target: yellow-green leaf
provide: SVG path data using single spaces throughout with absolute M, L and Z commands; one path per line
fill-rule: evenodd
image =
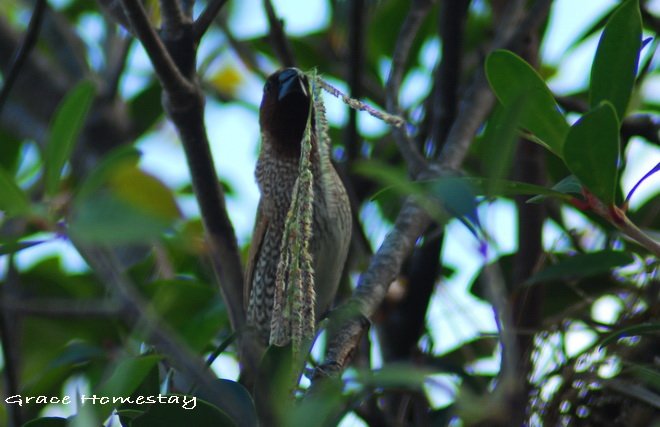
M 148 214 L 164 220 L 173 220 L 179 218 L 180 212 L 172 192 L 162 181 L 131 164 L 121 164 L 112 171 L 109 177 L 109 185 L 118 199 L 123 201 L 131 205 Z

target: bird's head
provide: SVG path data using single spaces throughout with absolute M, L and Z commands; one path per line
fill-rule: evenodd
M 311 104 L 311 97 L 309 81 L 305 74 L 296 68 L 283 68 L 269 76 L 265 84 L 260 110 L 260 124 L 265 144 L 271 144 L 279 154 L 295 156 L 299 156 L 301 146 Z

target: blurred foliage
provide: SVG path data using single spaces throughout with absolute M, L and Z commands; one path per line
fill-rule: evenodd
M 200 360 L 222 346 L 222 373 L 232 369 L 237 347 L 223 340 L 233 333 L 207 257 L 209 253 L 201 221 L 181 207 L 192 188 L 175 188 L 143 169 L 135 142 L 142 137 L 159 133 L 163 119 L 160 84 L 135 58 L 134 47 L 94 2 L 69 0 L 49 12 L 59 21 L 43 26 L 35 56 L 58 76 L 56 81 L 31 81 L 34 86 L 53 84 L 30 108 L 11 96 L 0 114 L 0 281 L 3 398 L 18 393 L 23 401 L 0 406 L 0 425 L 13 425 L 12 410 L 30 427 L 89 426 L 105 422 L 112 413 L 121 426 L 255 425 L 259 392 L 253 395 L 233 378 L 215 380 L 224 397 L 242 416 L 235 419 L 212 403 L 205 389 L 180 379 L 175 365 L 151 346 L 146 328 L 129 317 L 102 273 L 87 266 L 81 271 L 65 267 L 66 254 L 34 256 L 41 247 L 70 240 L 84 258 L 86 244 L 113 248 L 125 269 L 124 274 L 151 310 Z M 462 172 L 453 176 L 413 183 L 390 133 L 350 141 L 344 128 L 335 124 L 330 130 L 359 211 L 371 203 L 380 216 L 363 221 L 365 235 L 394 222 L 404 199 L 412 195 L 441 226 L 456 218 L 468 227 L 480 246 L 473 256 L 483 262 L 486 248 L 494 242 L 479 216 L 494 198 L 510 201 L 521 195 L 555 213 L 546 220 L 547 246 L 535 269 L 522 283 L 516 283 L 515 254 L 498 254 L 482 267 L 472 282 L 463 284 L 466 299 L 496 307 L 489 291 L 494 271 L 504 287 L 508 304 L 538 290 L 543 296 L 539 328 L 526 332 L 533 341 L 526 407 L 529 425 L 660 425 L 660 342 L 659 261 L 647 248 L 624 237 L 614 225 L 595 214 L 588 204 L 594 196 L 609 209 L 622 208 L 622 173 L 629 166 L 622 132 L 631 117 L 647 112 L 655 119 L 656 139 L 644 142 L 657 148 L 658 98 L 642 94 L 646 83 L 660 78 L 656 59 L 658 18 L 647 10 L 648 1 L 626 0 L 587 25 L 568 50 L 576 51 L 593 35 L 599 36 L 589 85 L 570 94 L 572 109 L 545 83 L 563 64 L 543 64 L 538 71 L 517 53 L 507 50 L 490 51 L 502 2 L 473 0 L 468 9 L 462 43 L 458 95 L 462 95 L 482 67 L 498 102 L 475 138 Z M 441 326 L 430 323 L 428 319 L 407 359 L 378 362 L 388 349 L 372 334 L 342 377 L 316 383 L 308 393 L 306 379 L 291 393 L 290 377 L 264 374 L 262 382 L 281 426 L 336 425 L 350 415 L 368 425 L 475 425 L 507 415 L 502 389 L 497 387 L 502 347 L 498 334 L 485 333 L 465 339 L 453 348 L 438 351 L 432 338 Z M 234 103 L 255 111 L 250 85 L 278 66 L 271 42 L 266 35 L 238 38 L 229 32 L 235 9 L 223 10 L 210 36 L 217 47 L 198 62 L 207 66 L 208 102 Z M 384 84 L 402 23 L 414 1 L 363 1 L 364 47 L 360 72 L 361 95 L 384 107 Z M 405 112 L 414 142 L 427 153 L 441 152 L 443 142 L 430 138 L 436 99 L 433 78 L 445 52 L 424 52 L 424 47 L 450 43 L 438 37 L 439 7 L 449 2 L 435 2 L 410 47 L 403 80 L 421 75 L 426 86 Z M 328 78 L 347 82 L 351 60 L 350 18 L 352 2 L 328 1 L 332 16 L 330 26 L 289 39 L 300 69 L 316 68 Z M 545 148 L 543 185 L 518 181 L 516 147 L 531 141 Z M 655 195 L 624 214 L 641 229 L 657 239 L 660 228 L 660 198 Z M 14 32 L 24 32 L 33 2 L 14 0 L 3 3 L 0 25 Z M 79 396 L 93 394 L 131 398 L 131 402 L 78 406 Z M 577 329 L 590 337 L 577 352 L 568 345 Z M 58 405 L 28 396 L 61 397 L 71 395 L 72 404 Z M 217 52 L 231 52 L 232 60 L 218 67 L 214 63 Z M 173 403 L 136 402 L 139 396 L 159 396 Z M 437 298 L 429 297 L 416 311 L 428 314 Z M 229 196 L 240 197 L 240 188 L 222 179 Z M 374 320 L 376 330 L 392 312 L 385 307 Z M 281 361 L 267 359 L 262 367 L 272 372 Z M 643 55 L 641 35 L 655 37 Z M 444 287 L 446 277 L 439 272 L 433 283 Z M 0 51 L 11 51 L 6 38 L 0 38 Z M 182 406 L 194 396 L 195 410 Z M 439 236 L 426 234 L 418 246 Z M 310 368 L 321 362 L 313 351 Z M 17 262 L 28 251 L 30 263 Z M 608 304 L 607 317 L 596 307 Z M 582 218 L 577 227 L 569 218 Z M 639 178 L 650 171 L 634 171 Z

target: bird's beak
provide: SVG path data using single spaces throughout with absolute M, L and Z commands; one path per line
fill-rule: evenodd
M 278 101 L 281 101 L 288 96 L 296 93 L 301 94 L 307 97 L 309 96 L 307 88 L 301 72 L 294 68 L 289 68 L 282 71 L 278 77 L 280 89 L 278 95 Z

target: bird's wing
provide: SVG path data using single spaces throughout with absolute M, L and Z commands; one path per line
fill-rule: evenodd
M 247 310 L 249 303 L 250 296 L 254 271 L 257 264 L 260 251 L 268 226 L 268 217 L 263 214 L 262 200 L 260 200 L 257 211 L 257 215 L 253 232 L 251 244 L 249 250 L 245 276 L 244 295 L 244 308 Z

